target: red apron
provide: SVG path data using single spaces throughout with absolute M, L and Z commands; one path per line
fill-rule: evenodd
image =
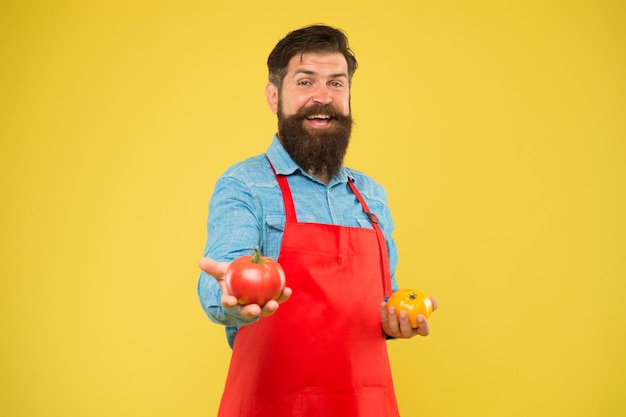
M 286 221 L 279 262 L 285 271 L 288 286 L 293 289 L 293 294 L 271 317 L 261 317 L 257 323 L 241 327 L 236 337 L 228 376 L 218 415 L 224 417 L 399 417 L 386 346 L 379 313 L 379 304 L 391 290 L 386 246 L 375 216 L 368 213 L 375 229 L 297 222 L 293 201 L 286 177 L 277 175 L 286 209 Z M 353 183 L 348 183 L 367 214 L 368 208 Z

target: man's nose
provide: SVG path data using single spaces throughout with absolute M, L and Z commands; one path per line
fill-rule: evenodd
M 313 101 L 316 103 L 325 105 L 332 102 L 332 93 L 327 85 L 323 84 L 321 84 L 316 90 L 313 97 Z

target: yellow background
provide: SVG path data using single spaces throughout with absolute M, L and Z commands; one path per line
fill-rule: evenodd
M 0 7 L 0 137 L 1 235 L 0 292 L 1 348 L 0 415 L 11 416 L 215 416 L 230 356 L 221 328 L 206 320 L 196 298 L 197 262 L 203 251 L 208 200 L 216 177 L 231 163 L 266 150 L 277 123 L 265 104 L 266 58 L 274 44 L 290 30 L 318 21 L 346 29 L 360 64 L 353 83 L 353 111 L 357 123 L 347 163 L 370 174 L 388 187 L 401 259 L 398 274 L 399 284 L 436 294 L 442 306 L 433 316 L 431 337 L 388 343 L 402 416 L 482 417 L 521 416 L 625 416 L 626 266 L 626 163 L 626 44 L 626 8 L 621 1 L 317 1 L 119 1 L 4 1 Z

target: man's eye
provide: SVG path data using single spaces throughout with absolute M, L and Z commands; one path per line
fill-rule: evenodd
M 330 83 L 331 86 L 339 88 L 343 86 L 344 85 L 340 82 L 335 81 Z
M 303 81 L 299 81 L 298 84 L 299 85 L 309 85 L 311 84 L 310 81 L 306 80 L 301 80 Z

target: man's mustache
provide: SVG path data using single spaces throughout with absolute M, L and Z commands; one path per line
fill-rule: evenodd
M 310 107 L 300 109 L 296 115 L 299 118 L 306 118 L 318 115 L 323 115 L 328 116 L 335 119 L 342 120 L 348 119 L 350 116 L 345 115 L 341 113 L 330 103 L 326 104 L 316 104 Z

